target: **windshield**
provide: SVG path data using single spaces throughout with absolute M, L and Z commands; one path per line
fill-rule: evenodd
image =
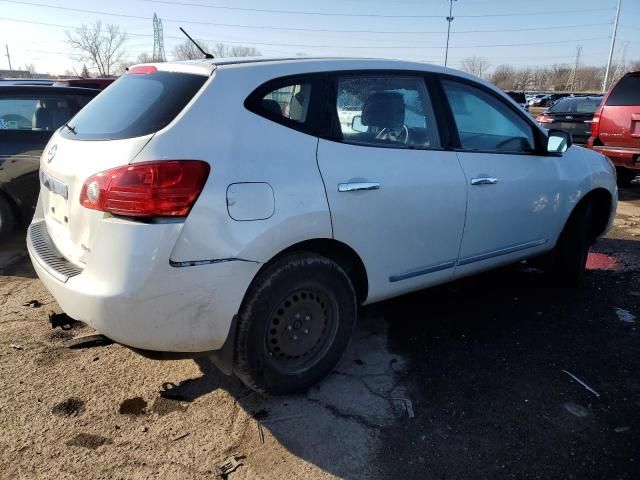
M 168 72 L 156 72 L 148 74 L 125 74 L 100 94 L 84 109 L 79 112 L 71 123 L 73 130 L 65 129 L 60 133 L 65 137 L 78 140 L 106 140 L 138 137 L 153 133 L 163 128 L 175 118 L 202 86 L 208 77 L 199 75 Z
M 579 113 L 594 114 L 601 102 L 603 97 L 578 97 L 576 98 L 564 98 L 557 101 L 548 111 L 551 113 L 563 112 L 564 113 Z

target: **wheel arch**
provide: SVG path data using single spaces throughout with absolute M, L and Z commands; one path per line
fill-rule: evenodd
M 584 205 L 591 203 L 592 209 L 591 235 L 594 240 L 605 232 L 609 223 L 613 198 L 611 192 L 605 188 L 601 187 L 597 187 L 584 195 L 575 205 L 565 223 L 565 226 L 577 210 Z
M 366 268 L 361 258 L 356 251 L 347 244 L 331 238 L 316 238 L 298 242 L 284 249 L 272 257 L 269 261 L 264 264 L 256 274 L 254 278 L 258 278 L 261 273 L 269 264 L 285 255 L 295 252 L 308 252 L 318 254 L 330 259 L 339 265 L 344 269 L 352 283 L 356 294 L 357 301 L 361 304 L 365 301 L 368 295 L 369 286 Z

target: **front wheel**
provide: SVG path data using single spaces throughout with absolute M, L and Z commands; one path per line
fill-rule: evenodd
M 589 249 L 593 239 L 590 230 L 590 221 L 592 217 L 592 205 L 587 202 L 576 207 L 566 224 L 551 255 L 551 264 L 549 272 L 553 280 L 561 286 L 578 286 L 584 278 Z
M 325 257 L 310 253 L 296 253 L 280 258 L 266 268 L 253 283 L 243 303 L 238 318 L 234 372 L 247 386 L 259 392 L 276 395 L 303 391 L 329 374 L 345 352 L 355 327 L 357 312 L 356 296 L 350 279 L 340 266 Z

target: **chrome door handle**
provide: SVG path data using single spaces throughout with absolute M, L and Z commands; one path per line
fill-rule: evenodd
M 489 177 L 479 177 L 477 178 L 473 178 L 471 181 L 471 185 L 490 185 L 497 184 L 498 180 L 497 178 Z
M 376 182 L 355 182 L 353 183 L 342 183 L 338 184 L 338 191 L 341 192 L 365 191 L 372 190 L 376 190 L 380 188 L 380 184 Z

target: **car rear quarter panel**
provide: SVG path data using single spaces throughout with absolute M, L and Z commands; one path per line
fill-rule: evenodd
M 163 159 L 200 159 L 211 163 L 211 172 L 204 189 L 185 222 L 171 255 L 171 260 L 176 262 L 235 258 L 263 262 L 295 243 L 310 239 L 332 237 L 331 221 L 323 183 L 316 162 L 317 138 L 291 129 L 249 112 L 243 105 L 246 98 L 257 86 L 272 78 L 269 69 L 239 69 L 230 68 L 217 70 L 195 103 L 165 130 L 158 133 L 135 160 L 136 162 Z M 243 182 L 264 182 L 273 189 L 274 212 L 268 219 L 241 221 L 230 218 L 227 203 L 227 190 L 230 185 Z

